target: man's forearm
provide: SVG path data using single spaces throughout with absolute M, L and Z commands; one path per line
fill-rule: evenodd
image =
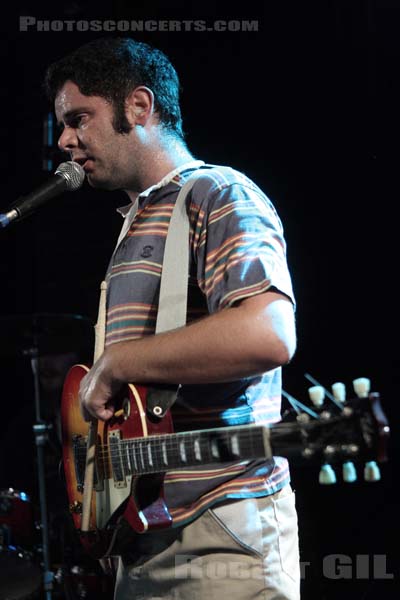
M 295 346 L 295 329 L 292 303 L 284 296 L 271 291 L 242 301 L 237 307 L 226 309 L 182 328 L 156 335 L 110 345 L 81 382 L 79 395 L 83 417 L 87 419 L 94 417 L 104 420 L 111 418 L 114 413 L 113 397 L 123 383 L 151 383 L 198 384 L 231 381 L 265 372 L 288 362 L 293 354 Z
M 260 308 L 256 299 L 234 308 L 229 308 L 179 329 L 135 340 L 113 344 L 106 349 L 103 359 L 104 375 L 114 381 L 144 383 L 169 383 L 196 384 L 229 381 L 265 372 L 288 362 L 294 350 L 294 332 L 290 330 L 293 319 L 293 310 L 290 302 L 276 294 L 268 306 Z

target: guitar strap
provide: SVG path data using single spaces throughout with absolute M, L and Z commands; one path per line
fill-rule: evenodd
M 205 169 L 199 168 L 185 183 L 178 194 L 169 225 L 164 254 L 161 278 L 159 302 L 155 334 L 178 328 L 186 324 L 187 310 L 188 281 L 189 265 L 189 220 L 186 202 L 186 198 L 197 179 L 204 174 Z M 180 386 L 158 385 L 157 388 L 149 388 L 147 398 L 147 411 L 160 419 L 176 400 Z
M 182 187 L 178 195 L 171 217 L 166 240 L 160 286 L 159 302 L 155 333 L 159 333 L 174 329 L 185 325 L 187 313 L 188 277 L 189 267 L 189 220 L 186 203 L 186 198 L 197 179 L 204 174 L 205 170 L 214 165 L 206 165 L 205 169 L 201 167 L 192 174 Z M 160 384 L 156 387 L 148 388 L 147 400 L 146 404 L 148 412 L 153 416 L 161 418 L 176 400 L 180 385 L 168 385 Z M 114 253 L 128 230 L 137 212 L 138 201 L 132 207 L 119 237 Z M 105 279 L 102 284 L 106 290 L 110 272 L 111 260 Z M 105 325 L 105 305 L 102 310 L 104 327 Z

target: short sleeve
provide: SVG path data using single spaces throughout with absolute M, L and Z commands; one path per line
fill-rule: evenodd
M 243 176 L 243 181 L 210 186 L 206 195 L 203 187 L 201 205 L 198 211 L 199 218 L 197 223 L 196 242 L 197 282 L 206 298 L 209 312 L 212 313 L 233 304 L 239 300 L 261 293 L 273 288 L 287 296 L 295 306 L 295 301 L 286 256 L 286 245 L 281 221 L 272 203 L 259 188 Z

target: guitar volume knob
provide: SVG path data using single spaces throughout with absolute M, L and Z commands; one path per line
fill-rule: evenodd
M 71 505 L 70 503 L 69 509 L 71 514 L 82 514 L 82 503 L 78 501 L 74 501 Z

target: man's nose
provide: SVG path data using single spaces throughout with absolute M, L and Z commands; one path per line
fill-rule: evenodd
M 61 151 L 68 152 L 77 146 L 77 138 L 75 132 L 72 128 L 65 127 L 59 138 L 58 142 L 58 146 Z

